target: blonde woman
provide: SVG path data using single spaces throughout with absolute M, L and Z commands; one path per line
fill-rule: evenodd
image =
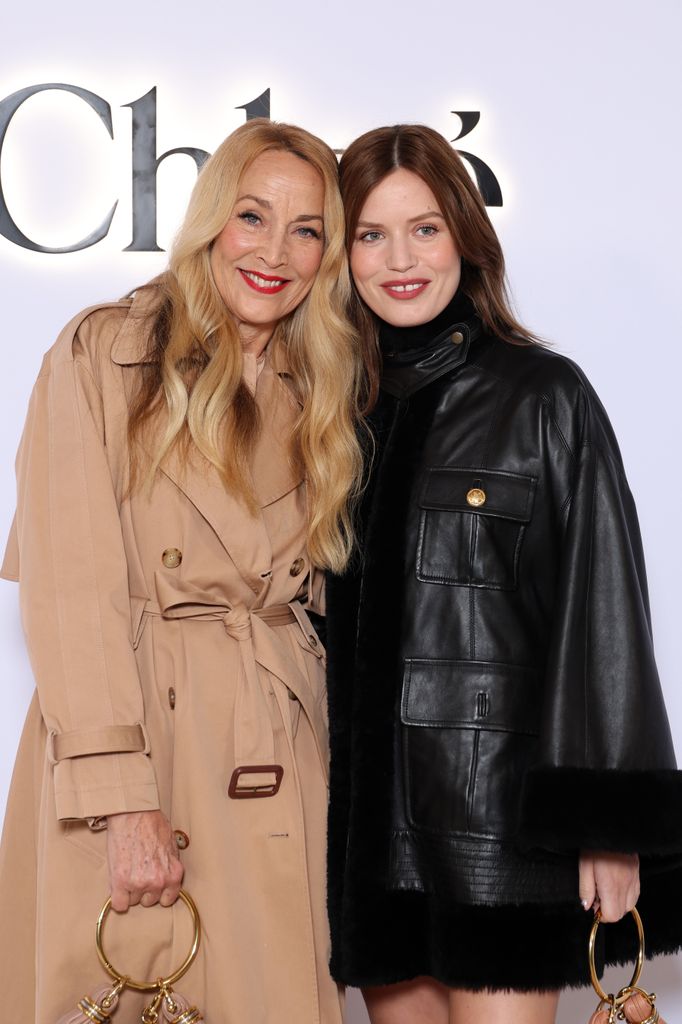
M 3 920 L 17 923 L 0 939 L 0 987 L 7 1018 L 43 1024 L 74 1007 L 86 988 L 105 978 L 94 948 L 94 921 L 109 893 L 116 912 L 107 923 L 107 951 L 113 964 L 139 978 L 165 975 L 182 961 L 189 943 L 190 919 L 177 894 L 184 885 L 197 901 L 204 925 L 200 954 L 181 985 L 210 1020 L 340 1024 L 339 990 L 329 976 L 324 887 L 327 752 L 323 650 L 307 612 L 320 613 L 323 568 L 342 569 L 351 545 L 348 506 L 361 467 L 354 427 L 360 371 L 344 310 L 349 290 L 335 157 L 324 143 L 299 128 L 255 119 L 224 141 L 200 175 L 166 273 L 128 299 L 86 311 L 72 321 L 46 356 L 34 391 L 18 459 L 18 509 L 2 575 L 20 582 L 22 616 L 37 685 L 17 759 L 0 860 L 0 905 Z M 143 997 L 125 993 L 126 1019 L 138 1019 Z

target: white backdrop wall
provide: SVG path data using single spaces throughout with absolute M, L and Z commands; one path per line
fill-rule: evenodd
M 43 353 L 66 320 L 84 305 L 121 295 L 163 268 L 165 253 L 124 251 L 132 240 L 131 104 L 156 86 L 158 155 L 179 146 L 212 150 L 246 115 L 239 108 L 270 88 L 272 118 L 301 123 L 340 150 L 356 135 L 379 124 L 423 120 L 453 140 L 462 128 L 453 111 L 479 111 L 481 121 L 460 145 L 487 163 L 499 180 L 504 205 L 490 211 L 506 252 L 513 293 L 522 320 L 580 362 L 602 396 L 614 422 L 639 508 L 648 560 L 657 651 L 678 750 L 682 753 L 682 698 L 678 684 L 678 592 L 682 561 L 678 535 L 680 406 L 679 312 L 680 236 L 679 47 L 682 13 L 678 0 L 489 1 L 481 4 L 348 0 L 338 7 L 302 0 L 289 4 L 220 5 L 171 0 L 162 7 L 120 0 L 109 8 L 79 1 L 57 5 L 37 0 L 2 19 L 0 101 L 29 85 L 63 83 L 90 90 L 111 106 L 113 138 L 84 100 L 63 91 L 43 91 L 24 102 L 10 123 L 2 146 L 0 172 L 7 208 L 24 234 L 44 247 L 69 246 L 93 230 L 118 200 L 109 233 L 95 246 L 67 254 L 36 253 L 0 236 L 4 395 L 0 411 L 0 533 L 9 528 L 14 502 L 13 460 L 30 389 Z M 14 585 L 0 585 L 0 632 L 3 650 L 0 779 L 0 801 L 4 799 L 32 681 L 23 647 Z M 175 154 L 160 165 L 157 196 L 159 246 L 168 246 L 196 175 L 191 158 Z M 659 990 L 669 1024 L 682 1024 L 682 966 L 679 958 L 664 958 L 648 969 L 645 977 Z M 595 1000 L 584 991 L 563 996 L 560 1024 L 586 1019 Z M 366 1021 L 360 999 L 350 993 L 348 1024 Z

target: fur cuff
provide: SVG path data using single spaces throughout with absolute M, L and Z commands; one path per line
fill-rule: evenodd
M 682 852 L 682 771 L 669 770 L 647 771 L 632 771 L 545 767 L 530 770 L 526 777 L 522 796 L 519 841 L 526 848 L 538 847 L 561 852 L 585 849 L 634 852 L 647 856 L 664 856 Z

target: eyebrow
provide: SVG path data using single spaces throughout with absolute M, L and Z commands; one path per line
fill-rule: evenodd
M 251 194 L 246 194 L 240 197 L 235 201 L 238 203 L 249 199 L 264 209 L 272 210 L 272 203 L 267 200 Z M 316 221 L 324 223 L 322 215 L 302 214 L 293 220 L 292 223 Z
M 246 194 L 239 197 L 235 202 L 240 202 L 246 200 L 250 200 L 254 202 L 260 206 L 267 209 L 272 209 L 272 204 L 268 201 L 257 196 L 250 194 Z
M 420 215 L 410 219 L 406 222 L 410 224 L 427 219 L 438 218 L 442 220 L 445 220 L 444 216 L 438 211 L 428 211 Z M 358 223 L 358 227 L 371 228 L 384 226 L 379 222 L 371 222 L 359 220 Z

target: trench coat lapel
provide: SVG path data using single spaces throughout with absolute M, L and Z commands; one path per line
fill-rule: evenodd
M 204 461 L 199 468 L 188 467 L 175 449 L 164 461 L 161 470 L 185 495 L 215 532 L 240 574 L 257 596 L 256 607 L 264 600 L 267 592 L 272 559 L 272 550 L 262 516 L 258 511 L 254 514 L 239 497 L 229 492 L 215 467 Z M 275 423 L 272 435 L 283 439 L 282 447 L 274 448 L 264 442 L 256 444 L 253 460 L 254 487 L 259 505 L 263 508 L 302 483 L 302 475 L 290 461 L 284 439 L 289 437 L 297 406 L 293 393 L 284 381 L 286 374 L 280 353 L 277 372 L 268 363 L 262 372 L 257 393 L 257 400 L 261 414 Z M 130 312 L 112 348 L 112 360 L 122 366 L 138 365 L 149 361 L 147 327 L 149 315 L 154 306 L 154 297 L 147 294 L 144 288 L 134 299 Z

